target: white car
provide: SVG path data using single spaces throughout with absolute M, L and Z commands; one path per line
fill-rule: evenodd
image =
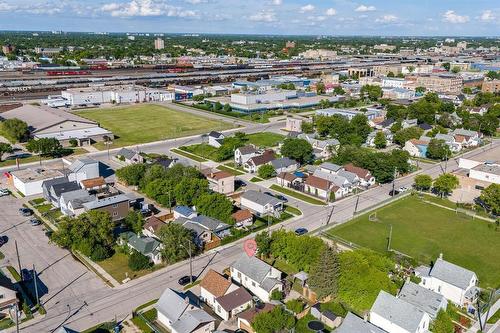
M 404 192 L 408 191 L 412 188 L 405 186 L 401 187 L 397 190 L 402 193 L 403 192 Z
M 6 196 L 10 195 L 10 194 L 9 190 L 5 189 L 0 189 L 0 197 Z

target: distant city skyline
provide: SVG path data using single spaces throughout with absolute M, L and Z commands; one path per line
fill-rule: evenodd
M 49 30 L 107 32 L 191 33 L 238 34 L 303 35 L 434 36 L 500 36 L 500 5 L 488 0 L 479 0 L 472 2 L 468 0 L 433 0 L 411 1 L 389 0 L 354 1 L 342 0 L 179 0 L 96 0 L 80 1 L 66 0 L 54 1 L 0 0 L 0 30 Z

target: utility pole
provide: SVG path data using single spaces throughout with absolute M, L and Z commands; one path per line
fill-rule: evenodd
M 357 210 L 359 202 L 359 195 L 358 193 L 355 206 L 354 213 L 355 215 L 357 212 Z
M 394 175 L 392 185 L 392 197 L 396 196 L 395 195 L 395 189 L 396 173 L 396 168 L 394 168 Z
M 190 265 L 190 284 L 194 283 L 193 282 L 193 277 L 192 262 L 192 258 L 191 245 L 191 241 L 189 241 L 188 244 L 189 251 Z
M 35 291 L 36 301 L 38 308 L 40 307 L 40 303 L 38 291 L 37 282 L 37 276 L 35 266 L 33 263 L 33 275 Z
M 445 158 L 445 162 L 444 173 L 448 172 L 447 171 L 448 154 L 448 151 L 446 151 Z
M 21 266 L 19 253 L 17 244 L 17 240 L 15 240 L 15 245 L 17 260 L 18 261 L 19 273 L 21 276 L 21 280 L 23 280 L 22 270 Z
M 332 217 L 335 206 L 332 206 L 332 208 L 328 217 L 327 222 L 326 220 L 326 224 L 327 226 L 330 222 L 331 218 Z
M 15 308 L 16 316 L 16 332 L 19 333 L 19 307 L 17 301 L 16 303 L 16 310 Z
M 390 224 L 390 230 L 388 242 L 387 249 L 387 251 L 391 251 L 390 250 L 392 235 L 392 224 Z

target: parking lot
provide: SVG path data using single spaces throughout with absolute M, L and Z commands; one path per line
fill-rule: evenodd
M 23 217 L 17 210 L 22 207 L 22 200 L 9 196 L 0 197 L 0 236 L 8 237 L 7 243 L 0 247 L 0 251 L 6 256 L 0 263 L 2 267 L 10 265 L 19 270 L 16 254 L 15 241 L 17 241 L 20 263 L 23 270 L 28 270 L 31 274 L 34 264 L 38 275 L 37 281 L 39 296 L 49 316 L 52 308 L 69 308 L 68 304 L 61 304 L 63 299 L 72 299 L 84 302 L 86 291 L 91 290 L 104 290 L 108 288 L 95 274 L 87 270 L 85 266 L 74 259 L 69 251 L 60 248 L 50 243 L 44 231 L 44 225 L 32 226 L 29 221 L 30 217 Z M 33 295 L 35 290 L 31 281 L 29 286 Z

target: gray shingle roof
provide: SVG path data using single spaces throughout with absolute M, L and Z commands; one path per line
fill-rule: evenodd
M 342 177 L 346 178 L 350 183 L 355 183 L 357 178 L 357 175 L 354 173 L 347 171 L 343 170 L 339 170 L 337 174 Z
M 241 287 L 225 295 L 221 296 L 216 299 L 217 303 L 219 303 L 223 309 L 229 312 L 238 307 L 247 303 L 252 300 L 252 296 L 245 288 Z
M 94 195 L 89 194 L 86 190 L 82 189 L 81 189 L 73 191 L 67 192 L 66 192 L 61 195 L 61 199 L 64 203 L 66 205 L 71 202 L 74 210 L 83 207 L 83 204 L 89 202 L 96 200 L 96 196 Z
M 318 169 L 314 171 L 313 175 L 316 177 L 328 180 L 334 184 L 339 187 L 343 187 L 352 185 L 346 178 L 335 174 L 331 174 L 320 170 L 321 169 Z M 347 180 L 347 185 L 346 183 Z
M 272 290 L 277 284 L 281 284 L 280 283 L 277 279 L 273 278 L 265 278 L 261 283 L 261 288 L 267 291 L 268 292 Z
M 331 171 L 336 172 L 343 168 L 342 167 L 342 166 L 334 164 L 335 163 L 325 162 L 321 164 L 320 165 L 319 167 L 324 169 L 331 170 Z
M 52 189 L 57 197 L 59 197 L 63 194 L 67 192 L 78 190 L 80 189 L 80 187 L 78 183 L 74 181 L 70 182 L 63 182 L 52 185 Z
M 297 162 L 287 157 L 283 157 L 283 158 L 276 159 L 270 162 L 275 169 L 282 168 L 286 168 L 290 166 L 298 164 L 297 163 Z
M 418 308 L 428 313 L 431 317 L 435 318 L 440 309 L 442 304 L 446 305 L 446 301 L 443 296 L 435 292 L 423 287 L 416 284 L 410 281 L 407 281 L 399 293 L 398 298 L 412 304 Z
M 446 261 L 440 258 L 438 258 L 433 266 L 430 271 L 429 275 L 443 281 L 453 285 L 461 288 L 465 290 L 469 286 L 471 279 L 475 276 L 474 272 L 459 266 Z
M 136 152 L 126 148 L 123 148 L 115 155 L 119 156 L 123 156 L 124 158 L 129 160 L 133 158 L 136 154 Z
M 264 206 L 267 204 L 275 205 L 281 202 L 283 202 L 282 201 L 270 195 L 253 190 L 249 190 L 244 193 L 241 197 L 258 204 Z
M 162 294 L 155 306 L 155 308 L 167 318 L 173 322 L 177 321 L 188 306 L 190 305 L 186 303 L 186 299 L 185 295 L 179 292 L 172 290 L 171 288 L 167 288 Z
M 423 311 L 411 304 L 401 299 L 395 297 L 382 290 L 379 294 L 369 313 L 375 313 L 404 329 L 410 332 L 415 332 L 419 325 L 425 315 L 424 311 Z
M 68 168 L 69 170 L 73 172 L 77 172 L 83 167 L 86 165 L 97 163 L 98 163 L 98 161 L 88 158 L 82 158 L 84 159 L 79 159 L 73 162 Z
M 43 188 L 50 189 L 50 187 L 55 186 L 53 185 L 61 184 L 69 182 L 68 178 L 66 177 L 59 177 L 57 178 L 51 179 L 43 181 L 42 186 Z
M 231 226 L 216 219 L 211 218 L 203 215 L 199 215 L 191 219 L 193 221 L 198 223 L 202 225 L 206 228 L 214 232 L 219 232 L 226 229 L 229 229 Z
M 252 154 L 257 152 L 257 149 L 253 146 L 251 145 L 247 145 L 242 147 L 237 148 L 242 155 L 245 155 Z
M 130 201 L 129 197 L 123 194 L 118 195 L 101 199 L 86 203 L 82 204 L 87 210 L 96 209 L 108 206 L 114 204 L 116 204 L 127 201 L 127 202 Z
M 239 271 L 253 280 L 259 283 L 263 281 L 271 270 L 271 266 L 263 261 L 253 256 L 248 256 L 247 254 L 243 253 L 240 257 L 232 266 L 235 269 Z
M 138 237 L 135 233 L 131 232 L 126 232 L 119 235 L 127 240 L 128 244 L 132 247 L 137 251 L 144 255 L 147 255 L 154 252 L 160 246 L 160 242 L 153 238 L 149 237 Z
M 211 322 L 216 320 L 208 314 L 208 313 L 201 309 L 196 309 L 194 310 L 188 311 L 183 314 L 180 319 L 172 324 L 172 329 L 179 333 L 190 333 L 194 331 L 198 327 L 203 324 Z
M 387 333 L 387 332 L 368 322 L 350 312 L 346 316 L 341 325 L 333 332 L 338 333 Z

